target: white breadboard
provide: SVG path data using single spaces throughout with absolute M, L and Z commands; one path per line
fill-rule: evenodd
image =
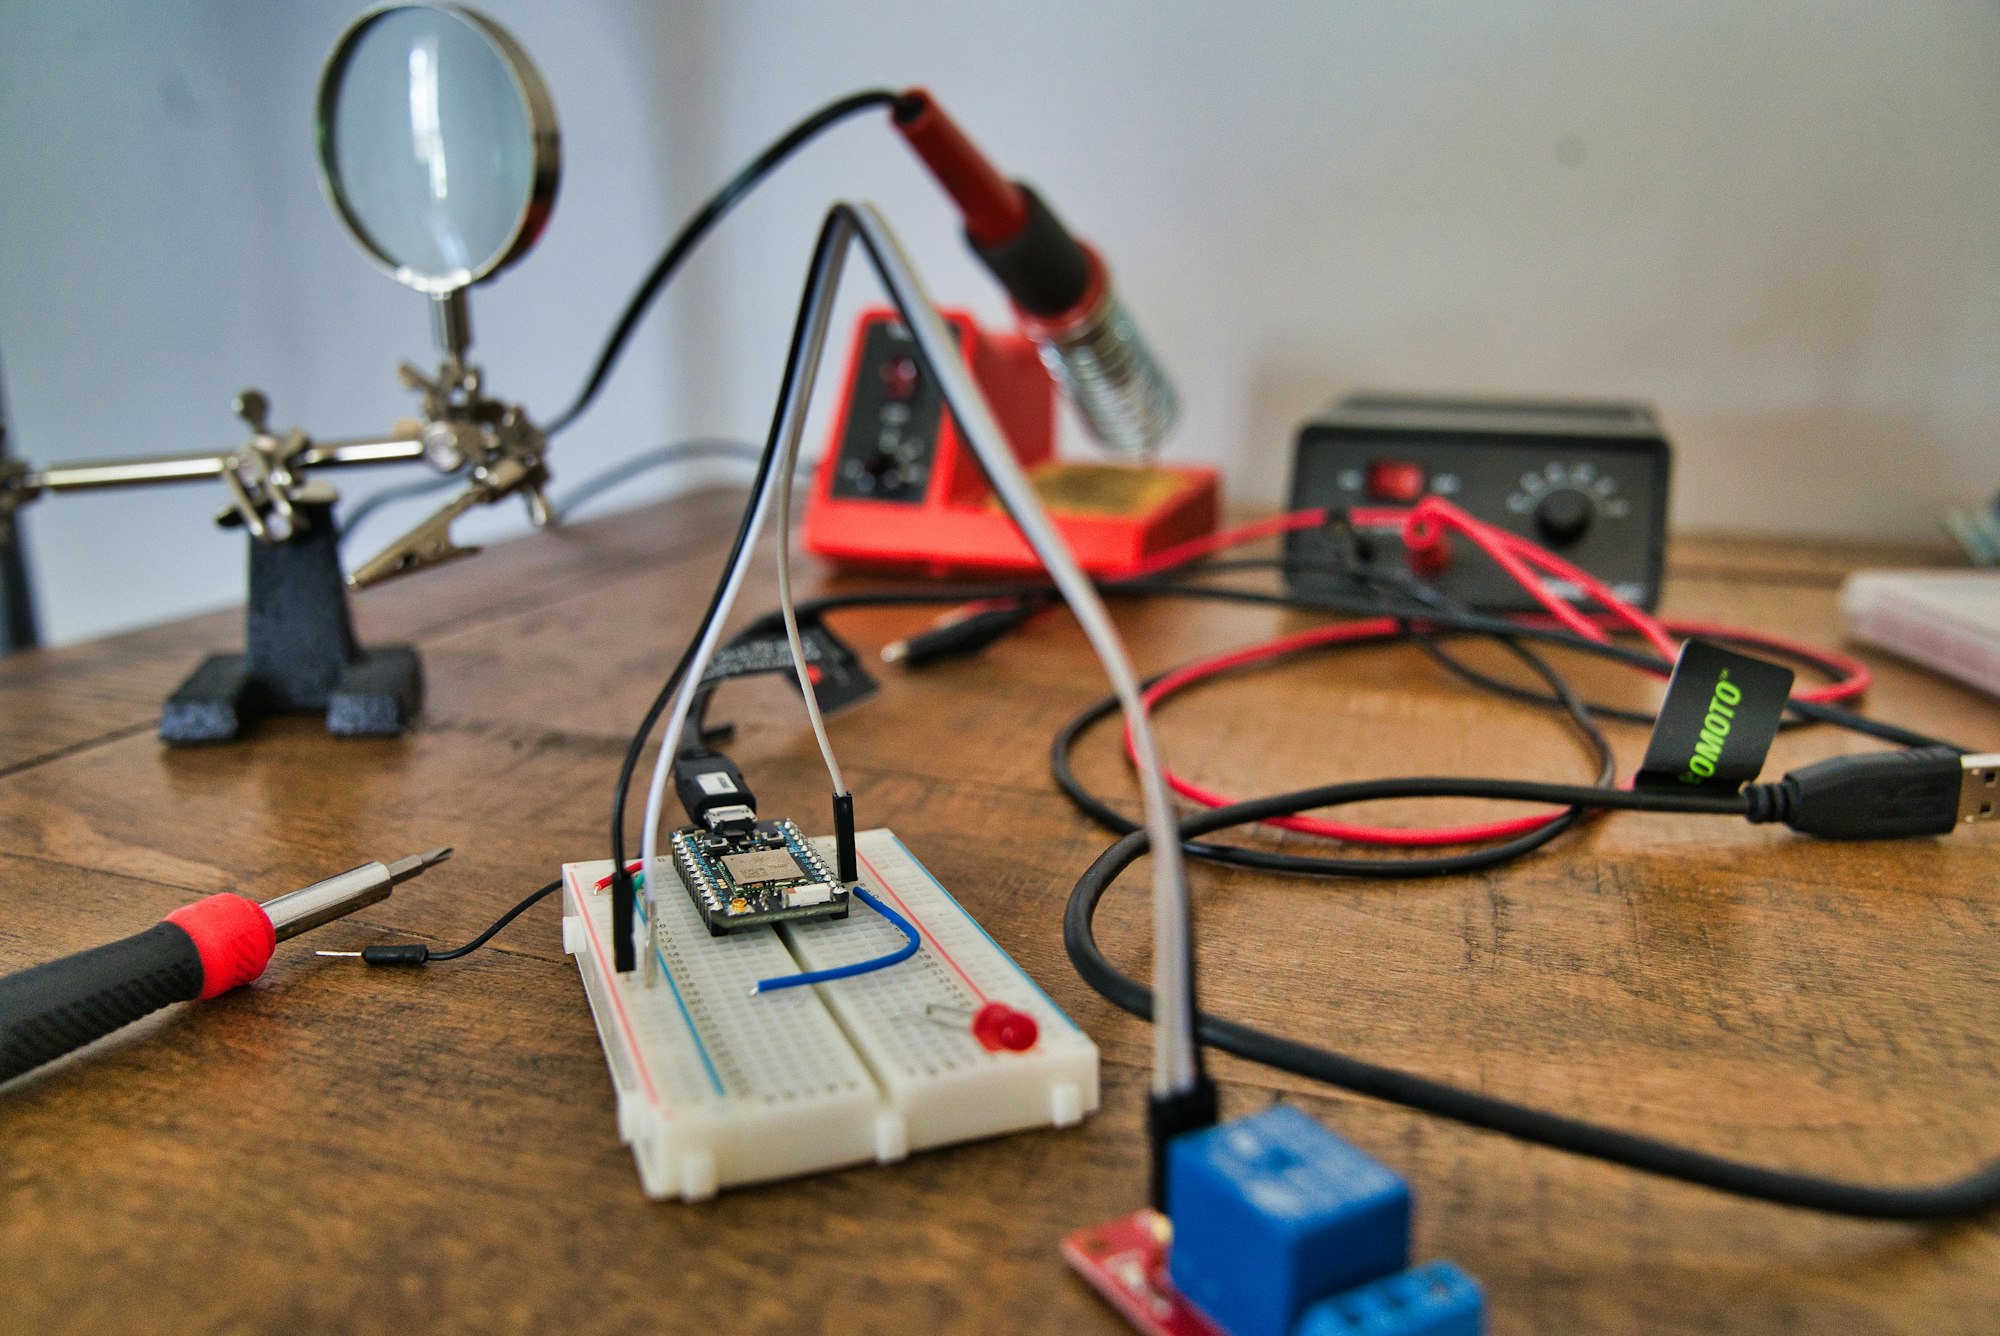
M 668 859 L 657 868 L 658 969 L 650 986 L 642 969 L 618 976 L 611 967 L 611 902 L 595 885 L 612 870 L 609 861 L 564 865 L 564 948 L 576 958 L 616 1090 L 620 1137 L 632 1147 L 645 1192 L 654 1198 L 706 1199 L 725 1187 L 875 1161 L 891 1163 L 916 1150 L 1037 1127 L 1073 1125 L 1098 1106 L 1098 1049 L 887 829 L 876 829 L 857 838 L 863 884 L 918 927 L 923 945 L 912 958 L 873 974 L 753 995 L 756 981 L 876 957 L 903 944 L 896 927 L 857 901 L 846 921 L 808 921 L 713 937 L 683 890 Z M 1039 1033 L 1027 1051 L 988 1050 L 972 1034 L 970 1017 L 991 1001 L 1033 1016 Z M 830 839 L 816 841 L 831 860 Z

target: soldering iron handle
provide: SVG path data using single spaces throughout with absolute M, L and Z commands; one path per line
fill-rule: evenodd
M 277 938 L 270 918 L 259 904 L 227 892 L 187 905 L 142 933 L 0 978 L 0 1082 L 24 1073 L 173 1003 L 211 997 L 259 977 L 269 960 Z
M 1111 449 L 1135 454 L 1159 446 L 1178 418 L 1178 400 L 1173 385 L 1114 292 L 1108 270 L 1096 252 L 1072 235 L 1051 209 L 1026 185 L 1006 179 L 923 88 L 910 88 L 897 98 L 891 122 L 960 209 L 971 248 L 1008 292 L 1049 368 L 1093 435 Z
M 0 1082 L 26 1072 L 173 1003 L 195 999 L 202 991 L 204 974 L 200 953 L 184 928 L 164 921 L 136 935 L 0 978 Z

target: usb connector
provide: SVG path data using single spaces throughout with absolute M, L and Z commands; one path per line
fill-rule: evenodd
M 738 768 L 725 755 L 699 745 L 684 747 L 675 758 L 672 771 L 677 795 L 691 822 L 713 833 L 739 833 L 753 828 L 757 822 L 755 799 Z
M 1755 823 L 1780 822 L 1803 833 L 1830 839 L 1875 839 L 1948 834 L 1961 825 L 1992 819 L 2000 812 L 2000 753 L 1966 755 L 1944 746 L 1839 756 L 1794 770 L 1775 783 L 1747 786 L 1748 819 Z
M 1962 769 L 1957 816 L 1960 825 L 1993 819 L 2000 804 L 2000 753 L 1983 753 L 1960 757 Z

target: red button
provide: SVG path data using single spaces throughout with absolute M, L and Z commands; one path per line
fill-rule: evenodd
M 1407 504 L 1416 502 L 1425 492 L 1427 480 L 1423 467 L 1415 463 L 1390 459 L 1375 459 L 1368 464 L 1365 476 L 1365 490 L 1371 499 L 1383 502 Z
M 919 365 L 913 357 L 903 356 L 883 364 L 881 371 L 886 396 L 892 400 L 907 400 L 913 395 L 919 376 Z

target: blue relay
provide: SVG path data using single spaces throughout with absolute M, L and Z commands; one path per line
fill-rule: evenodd
M 1167 1271 L 1176 1289 L 1234 1336 L 1288 1336 L 1312 1302 L 1402 1271 L 1408 1264 L 1411 1195 L 1399 1177 L 1292 1106 L 1276 1105 L 1262 1112 L 1179 1138 L 1169 1146 L 1168 1176 L 1174 1235 Z M 1402 1330 L 1360 1327 L 1363 1332 Z

